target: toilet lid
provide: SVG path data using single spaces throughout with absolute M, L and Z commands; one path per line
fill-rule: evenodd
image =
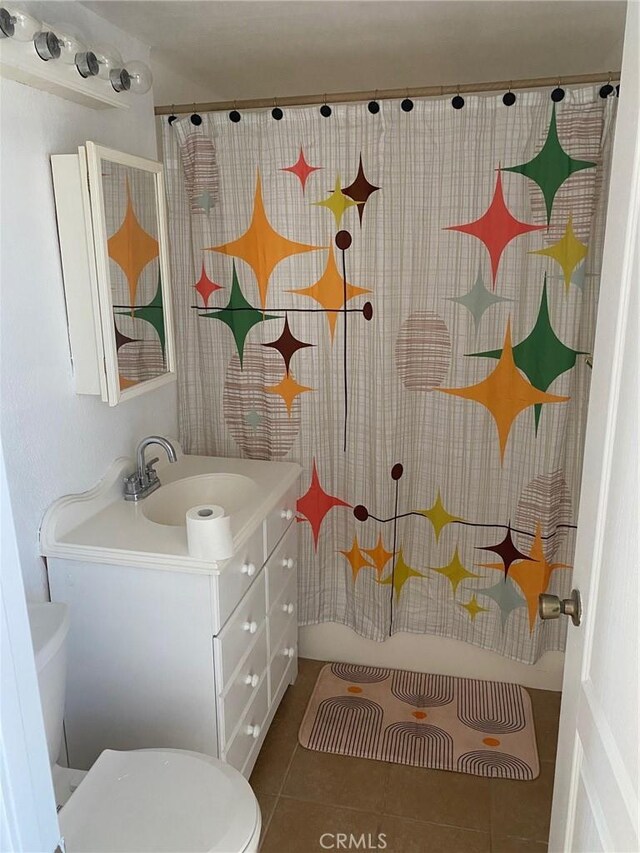
M 245 850 L 261 820 L 256 798 L 248 783 L 237 770 L 220 761 L 198 753 L 178 750 L 155 750 L 119 751 L 105 750 L 58 815 L 67 853 L 176 853 L 238 853 Z

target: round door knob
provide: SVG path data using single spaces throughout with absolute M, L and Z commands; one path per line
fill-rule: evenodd
M 289 509 L 283 509 L 281 512 L 281 518 L 284 520 L 291 520 L 293 517 L 293 510 Z
M 290 659 L 294 657 L 295 653 L 295 648 L 293 647 L 287 647 L 283 650 L 282 655 Z
M 282 564 L 283 568 L 287 568 L 289 569 L 293 568 L 295 563 L 293 558 L 283 558 L 282 560 Z
M 561 615 L 565 615 L 569 616 L 575 626 L 580 625 L 582 612 L 582 607 L 580 591 L 572 588 L 570 598 L 566 599 L 561 599 L 557 596 L 552 594 L 541 593 L 538 598 L 538 609 L 539 615 L 542 620 L 556 619 Z
M 247 574 L 250 578 L 255 574 L 256 568 L 255 564 L 251 563 L 244 563 L 241 570 L 243 574 Z
M 292 603 L 282 604 L 283 613 L 284 612 L 288 614 L 292 614 L 294 611 L 294 604 Z
M 259 676 L 256 674 L 248 674 L 245 679 L 245 684 L 250 687 L 254 688 L 258 685 L 259 681 Z
M 248 621 L 243 624 L 243 630 L 251 634 L 255 634 L 258 627 L 257 622 L 253 621 Z
M 259 737 L 261 730 L 261 726 L 257 724 L 253 725 L 247 725 L 245 730 L 247 734 L 255 739 Z

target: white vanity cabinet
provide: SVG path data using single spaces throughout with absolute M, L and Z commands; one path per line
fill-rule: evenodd
M 297 487 L 294 482 L 246 537 L 233 558 L 216 568 L 189 570 L 183 565 L 137 565 L 56 555 L 47 559 L 52 600 L 69 603 L 71 624 L 68 640 L 68 666 L 65 729 L 69 766 L 87 770 L 102 750 L 168 747 L 198 751 L 225 759 L 248 777 L 282 696 L 297 674 L 297 533 L 294 515 Z

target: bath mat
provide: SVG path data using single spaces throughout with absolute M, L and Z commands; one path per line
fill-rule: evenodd
M 299 730 L 299 743 L 308 749 L 435 769 L 462 772 L 480 776 L 532 781 L 540 772 L 530 696 L 520 685 L 339 663 L 324 666 L 319 675 Z

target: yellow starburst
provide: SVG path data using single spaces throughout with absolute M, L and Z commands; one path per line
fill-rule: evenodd
M 411 568 L 405 561 L 403 555 L 402 549 L 400 549 L 396 563 L 392 573 L 385 578 L 376 582 L 382 585 L 393 585 L 394 592 L 397 600 L 405 584 L 410 578 L 417 577 L 424 578 L 427 576 Z
M 574 233 L 572 225 L 572 216 L 569 216 L 563 237 L 558 241 L 547 248 L 530 252 L 537 254 L 548 256 L 556 260 L 563 270 L 565 286 L 565 290 L 568 292 L 570 285 L 573 272 L 579 263 L 586 257 L 588 249 L 586 245 L 581 242 Z
M 470 572 L 463 566 L 459 556 L 458 548 L 456 547 L 453 555 L 449 563 L 441 567 L 430 567 L 431 570 L 446 577 L 451 584 L 454 596 L 459 584 L 464 580 L 468 578 L 475 578 L 480 577 L 480 575 Z
M 336 227 L 339 227 L 344 212 L 350 207 L 356 205 L 355 201 L 343 193 L 341 186 L 341 180 L 339 174 L 336 179 L 334 190 L 327 199 L 311 203 L 317 206 L 323 206 L 329 209 L 333 213 L 336 223 Z
M 420 514 L 430 520 L 434 529 L 436 541 L 438 541 L 440 533 L 445 526 L 455 521 L 461 521 L 462 519 L 449 513 L 445 508 L 442 502 L 441 497 L 440 490 L 438 490 L 436 499 L 431 508 L 423 510 L 419 510 Z
M 471 621 L 474 622 L 477 615 L 481 612 L 489 612 L 489 609 L 481 606 L 478 603 L 475 593 L 471 598 L 469 602 L 465 603 L 458 602 L 459 606 L 467 611 L 469 614 Z

